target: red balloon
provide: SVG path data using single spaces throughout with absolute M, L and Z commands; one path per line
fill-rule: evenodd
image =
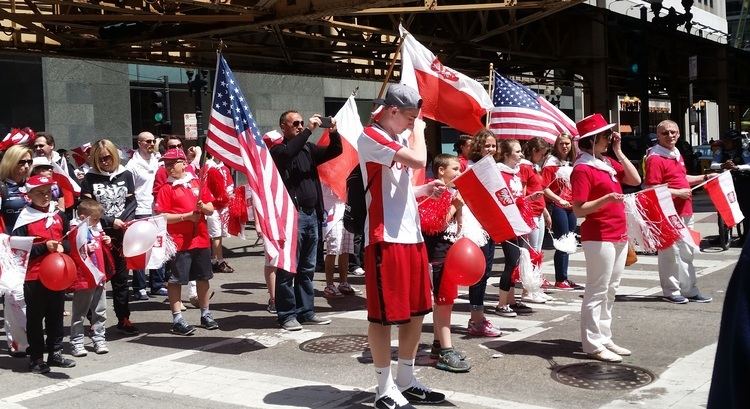
M 62 291 L 68 289 L 74 282 L 76 278 L 77 270 L 75 263 L 68 255 L 56 252 L 51 253 L 44 257 L 39 266 L 40 271 L 39 275 L 41 283 L 48 289 L 54 291 Z
M 463 286 L 470 286 L 475 284 L 483 278 L 486 264 L 483 252 L 474 242 L 467 238 L 460 238 L 451 247 L 448 251 L 445 259 L 443 271 L 443 277 L 456 284 Z

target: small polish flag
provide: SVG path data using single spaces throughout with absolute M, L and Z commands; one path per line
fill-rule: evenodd
M 725 171 L 707 182 L 704 187 L 717 210 L 727 226 L 731 228 L 744 220 L 744 216 L 737 200 L 737 195 L 731 174 Z

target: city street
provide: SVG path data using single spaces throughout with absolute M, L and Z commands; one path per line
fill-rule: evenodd
M 333 320 L 330 326 L 307 326 L 297 333 L 281 330 L 266 309 L 267 294 L 263 278 L 262 246 L 254 245 L 255 233 L 249 230 L 249 241 L 227 238 L 228 260 L 238 272 L 218 275 L 210 282 L 216 292 L 210 305 L 221 328 L 210 332 L 200 328 L 190 338 L 169 334 L 171 318 L 163 296 L 131 303 L 133 322 L 142 330 L 139 336 L 125 336 L 117 332 L 111 305 L 108 314 L 109 355 L 96 355 L 91 348 L 72 370 L 55 368 L 46 376 L 27 373 L 28 360 L 0 355 L 0 408 L 152 407 L 170 408 L 355 408 L 372 406 L 375 378 L 366 342 L 367 325 L 364 295 L 328 300 L 322 296 L 324 273 L 316 273 L 316 312 Z M 695 256 L 699 286 L 705 295 L 714 297 L 713 303 L 676 305 L 661 301 L 656 256 L 639 255 L 639 261 L 626 269 L 614 309 L 613 329 L 615 342 L 634 351 L 618 370 L 592 377 L 590 382 L 570 382 L 562 365 L 591 362 L 580 350 L 579 320 L 582 291 L 550 291 L 555 300 L 535 307 L 534 314 L 505 319 L 490 313 L 497 301 L 497 286 L 488 285 L 488 318 L 505 333 L 501 338 L 472 338 L 466 332 L 469 310 L 467 291 L 463 287 L 453 315 L 454 344 L 466 353 L 473 367 L 468 374 L 453 374 L 435 369 L 428 350 L 432 339 L 432 315 L 426 317 L 417 363 L 417 376 L 429 387 L 445 392 L 449 401 L 443 405 L 465 408 L 621 408 L 637 406 L 648 408 L 705 408 L 726 285 L 739 254 L 739 247 L 724 251 L 710 247 Z M 716 214 L 707 206 L 697 206 L 696 229 L 706 236 L 717 235 Z M 571 257 L 571 280 L 585 284 L 585 262 L 581 250 Z M 552 251 L 547 250 L 543 270 L 546 277 L 553 280 Z M 184 314 L 189 323 L 198 324 L 200 311 L 190 306 Z M 502 251 L 498 246 L 494 274 L 502 268 Z M 351 284 L 363 290 L 364 277 L 351 277 Z M 340 337 L 311 343 L 305 342 L 331 336 Z M 0 341 L 5 349 L 4 333 Z

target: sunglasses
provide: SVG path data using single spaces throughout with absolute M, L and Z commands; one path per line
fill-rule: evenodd
M 150 140 L 142 140 L 138 142 L 141 142 L 149 144 L 154 144 L 155 142 L 156 141 L 152 139 Z
M 99 158 L 99 162 L 108 162 L 112 160 L 114 158 L 110 155 L 106 155 Z
M 18 161 L 18 165 L 21 166 L 25 165 L 30 166 L 33 162 L 34 161 L 30 159 L 28 160 L 20 160 Z
M 293 121 L 292 124 L 293 127 L 304 126 L 304 121 Z
M 167 149 L 173 149 L 182 148 L 183 145 L 180 143 L 181 144 L 169 145 L 168 144 Z

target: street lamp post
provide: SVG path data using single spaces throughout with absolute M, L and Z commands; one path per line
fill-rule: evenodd
M 188 90 L 190 95 L 194 97 L 196 121 L 197 123 L 197 129 L 199 141 L 199 145 L 202 145 L 203 139 L 200 138 L 205 138 L 205 133 L 203 129 L 202 114 L 203 116 L 202 107 L 202 96 L 208 92 L 208 82 L 209 74 L 208 70 L 197 70 L 194 72 L 191 70 L 187 70 L 186 74 L 188 78 Z

